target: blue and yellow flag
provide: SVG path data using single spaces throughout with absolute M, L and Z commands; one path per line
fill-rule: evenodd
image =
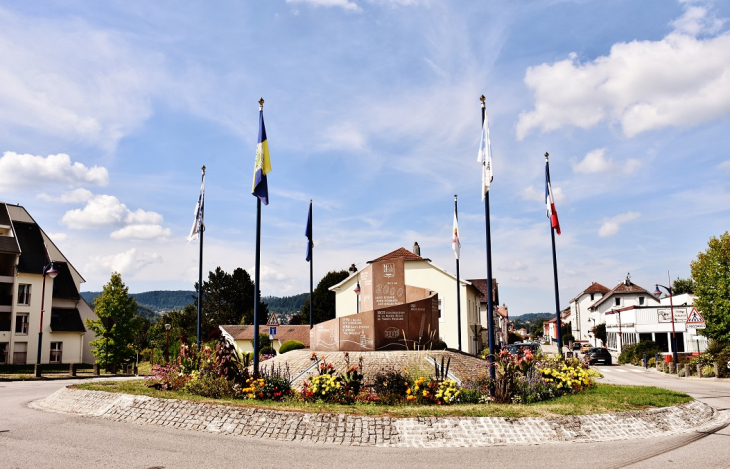
M 266 175 L 271 171 L 271 166 L 266 133 L 263 115 L 263 104 L 261 104 L 260 111 L 260 121 L 259 132 L 254 171 L 252 191 L 253 195 L 258 197 L 265 205 L 268 205 L 268 188 Z

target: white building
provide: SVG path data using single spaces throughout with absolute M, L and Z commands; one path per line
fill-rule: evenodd
M 458 349 L 457 304 L 457 295 L 456 276 L 435 265 L 429 260 L 402 247 L 367 263 L 373 263 L 389 259 L 404 258 L 404 284 L 438 292 L 439 310 L 439 337 L 451 348 Z M 479 300 L 482 293 L 468 281 L 460 279 L 461 327 L 462 351 L 473 354 L 478 351 L 480 330 L 482 326 L 479 316 Z M 359 313 L 361 299 L 355 289 L 359 282 L 359 272 L 352 272 L 348 278 L 330 288 L 336 295 L 336 318 Z
M 571 325 L 571 333 L 574 337 L 575 341 L 582 342 L 592 342 L 593 335 L 592 332 L 595 325 L 595 320 L 591 314 L 590 307 L 610 291 L 608 288 L 594 281 L 589 287 L 585 289 L 570 301 L 570 314 L 566 319 Z
M 92 332 L 87 332 L 84 323 L 84 319 L 95 317 L 93 312 L 79 294 L 79 286 L 85 280 L 22 206 L 0 203 L 0 364 L 36 364 L 39 335 L 38 331 L 42 331 L 41 363 L 93 363 L 94 359 L 90 352 L 89 341 L 96 339 Z M 55 279 L 43 274 L 52 263 L 58 273 Z

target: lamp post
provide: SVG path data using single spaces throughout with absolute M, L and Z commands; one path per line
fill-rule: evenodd
M 354 290 L 354 291 L 356 295 L 356 311 L 359 315 L 360 309 L 360 304 L 359 297 L 361 290 L 359 283 L 359 281 L 358 281 Z
M 156 341 L 152 340 L 150 342 L 151 349 L 150 358 L 150 367 L 152 368 L 154 365 L 154 354 L 155 342 Z
M 171 324 L 168 323 L 164 325 L 166 332 L 166 350 L 165 355 L 166 359 L 166 363 L 169 363 L 169 332 L 171 328 Z
M 592 329 L 594 341 L 594 347 L 597 347 L 596 320 L 593 318 L 588 318 L 590 319 L 588 320 L 593 322 L 593 329 Z
M 42 273 L 43 277 L 41 297 L 41 312 L 40 317 L 39 330 L 36 365 L 40 366 L 41 362 L 42 342 L 44 309 L 45 289 L 46 276 L 48 276 L 52 279 L 56 278 L 59 272 L 55 268 L 52 261 L 44 267 Z M 36 373 L 37 375 L 39 370 L 37 370 Z
M 658 297 L 662 294 L 658 287 L 664 288 L 668 292 L 670 301 L 670 306 L 672 329 L 672 346 L 674 366 L 675 370 L 677 370 L 678 359 L 677 354 L 676 334 L 675 327 L 673 309 L 672 288 L 662 285 L 656 284 L 654 295 Z

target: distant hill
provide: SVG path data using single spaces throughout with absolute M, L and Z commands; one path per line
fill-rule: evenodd
M 530 322 L 535 323 L 541 320 L 545 320 L 553 318 L 556 315 L 553 313 L 543 312 L 541 313 L 527 313 L 522 315 L 516 316 L 510 316 L 510 319 L 517 320 L 524 322 Z
M 150 292 L 134 293 L 130 294 L 137 302 L 139 307 L 144 307 L 154 312 L 159 313 L 174 310 L 182 310 L 186 305 L 194 303 L 192 296 L 197 293 L 194 291 L 148 291 Z M 101 294 L 101 292 L 81 292 L 81 296 L 93 307 L 93 302 L 95 298 Z M 139 314 L 139 310 L 137 315 L 144 316 L 146 314 Z
M 309 293 L 304 293 L 296 295 L 281 297 L 268 296 L 261 298 L 263 302 L 267 303 L 269 311 L 286 314 L 291 313 L 295 313 L 299 311 L 305 300 L 309 295 Z

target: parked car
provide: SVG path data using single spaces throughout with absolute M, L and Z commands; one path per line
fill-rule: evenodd
M 573 342 L 572 346 L 572 350 L 575 351 L 580 351 L 581 349 L 581 343 L 579 342 Z
M 521 351 L 530 350 L 533 354 L 541 350 L 540 344 L 536 342 L 523 342 L 521 343 L 516 343 L 508 345 L 507 349 L 511 354 L 515 355 L 519 355 Z
M 612 365 L 612 357 L 609 351 L 604 347 L 593 347 L 588 350 L 585 355 L 586 355 L 588 362 L 592 365 L 600 362 L 601 364 L 608 365 Z
M 581 346 L 581 351 L 582 353 L 586 353 L 589 350 L 594 347 L 594 346 L 589 343 L 583 343 Z

